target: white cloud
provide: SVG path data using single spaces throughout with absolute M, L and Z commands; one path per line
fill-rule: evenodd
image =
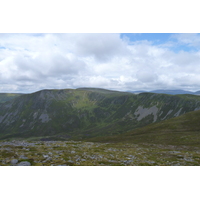
M 194 90 L 200 88 L 200 83 L 199 79 L 200 69 L 199 65 L 200 61 L 200 52 L 186 52 L 182 51 L 178 52 L 173 52 L 167 44 L 157 46 L 148 41 L 143 41 L 131 42 L 126 39 L 121 39 L 119 34 L 43 34 L 39 35 L 29 34 L 0 34 L 0 64 L 0 92 L 33 92 L 41 89 L 50 88 L 66 88 L 89 87 L 101 87 L 110 89 L 127 90 L 148 90 L 168 88 L 189 88 Z M 175 35 L 177 40 L 191 45 L 198 45 L 198 35 L 189 36 L 183 35 Z M 197 38 L 193 44 L 191 38 Z

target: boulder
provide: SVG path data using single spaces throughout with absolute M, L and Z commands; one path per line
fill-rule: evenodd
M 12 164 L 10 165 L 15 165 L 19 162 L 18 161 L 17 159 L 12 159 L 10 163 Z

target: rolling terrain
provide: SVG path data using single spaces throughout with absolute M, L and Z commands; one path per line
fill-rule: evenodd
M 0 139 L 26 139 L 30 138 L 34 139 L 51 140 L 67 140 L 71 139 L 76 140 L 82 140 L 94 137 L 114 135 L 119 135 L 140 127 L 143 127 L 149 124 L 162 121 L 167 119 L 174 118 L 188 112 L 194 111 L 200 109 L 200 97 L 193 95 L 174 95 L 147 93 L 136 94 L 93 88 L 81 88 L 77 89 L 53 90 L 44 90 L 29 94 L 24 94 L 4 103 L 0 103 Z

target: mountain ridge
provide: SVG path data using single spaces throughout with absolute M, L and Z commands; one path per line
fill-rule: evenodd
M 96 88 L 84 88 L 80 89 L 45 90 L 44 90 L 22 95 L 11 100 L 0 104 L 0 139 L 13 138 L 25 138 L 34 137 L 66 139 L 81 139 L 106 135 L 114 135 L 123 133 L 133 129 L 145 126 L 151 123 L 157 122 L 184 114 L 184 113 L 200 109 L 200 97 L 193 95 L 173 95 L 146 93 L 138 94 L 133 94 L 126 92 L 113 91 Z
M 159 90 L 143 91 L 145 90 L 139 91 L 127 91 L 131 93 L 137 93 L 135 94 L 140 93 L 147 93 L 145 92 L 151 93 L 166 94 L 176 95 L 181 94 L 189 94 L 196 95 L 200 95 L 200 91 L 193 92 L 184 90 L 163 90 L 159 89 Z

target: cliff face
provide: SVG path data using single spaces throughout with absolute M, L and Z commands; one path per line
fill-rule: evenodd
M 149 124 L 182 115 L 184 113 L 200 109 L 200 97 L 192 95 L 171 95 L 148 93 L 135 94 L 99 89 L 94 89 L 83 88 L 74 90 L 69 89 L 63 90 L 45 90 L 30 94 L 24 94 L 4 103 L 0 103 L 0 139 L 11 138 L 45 137 L 72 138 L 72 139 L 108 135 L 120 134 L 135 128 L 142 127 Z

